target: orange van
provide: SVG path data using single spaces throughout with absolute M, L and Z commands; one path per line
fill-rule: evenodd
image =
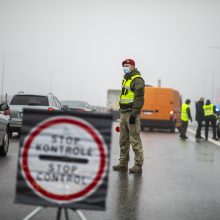
M 146 86 L 145 89 L 144 101 L 144 105 L 141 112 L 141 127 L 142 131 L 146 126 L 150 129 L 157 128 L 161 128 L 170 129 L 171 132 L 175 132 L 175 128 L 180 128 L 181 122 L 180 116 L 181 106 L 181 98 L 179 92 L 173 89 L 169 88 L 154 87 L 150 87 Z

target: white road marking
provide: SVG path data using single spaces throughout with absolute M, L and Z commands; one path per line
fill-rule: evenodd
M 214 140 L 212 139 L 208 139 L 208 141 L 219 146 L 220 146 L 220 145 L 219 141 Z M 195 135 L 197 133 L 195 131 L 189 128 L 186 130 Z M 205 138 L 202 134 L 201 136 L 204 138 Z

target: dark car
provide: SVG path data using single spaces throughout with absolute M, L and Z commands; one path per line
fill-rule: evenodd
M 9 145 L 9 121 L 7 117 L 3 114 L 9 110 L 9 106 L 6 104 L 4 103 L 0 105 L 0 156 L 6 156 L 8 151 Z
M 72 100 L 64 100 L 66 101 L 61 101 L 62 106 L 67 109 L 68 107 L 68 110 L 73 111 L 78 111 L 85 112 L 92 111 L 92 109 L 88 102 L 84 101 Z

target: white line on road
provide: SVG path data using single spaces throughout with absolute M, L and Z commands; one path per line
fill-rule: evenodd
M 219 146 L 220 146 L 220 143 L 219 142 L 212 139 L 208 139 L 208 141 Z M 189 128 L 187 130 L 191 133 L 195 135 L 197 133 L 195 131 Z M 205 138 L 203 135 L 201 136 L 204 138 Z

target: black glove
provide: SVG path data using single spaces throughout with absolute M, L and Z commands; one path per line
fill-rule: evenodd
M 129 123 L 130 125 L 135 124 L 136 118 L 136 117 L 131 115 L 129 119 Z

